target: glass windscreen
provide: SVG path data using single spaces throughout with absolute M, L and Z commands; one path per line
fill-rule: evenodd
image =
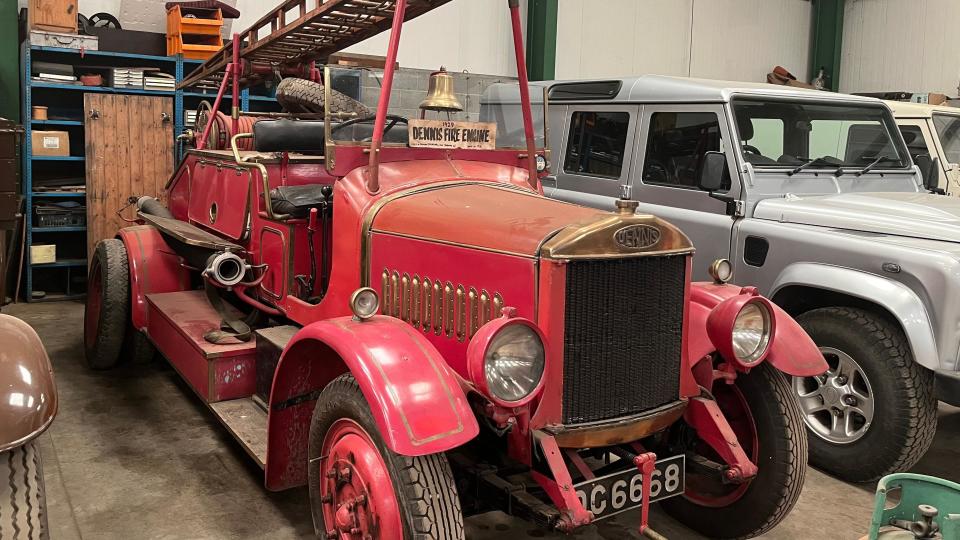
M 758 168 L 772 167 L 837 168 L 905 168 L 911 164 L 901 136 L 889 112 L 881 106 L 835 103 L 737 99 L 732 102 L 740 140 L 739 144 L 744 160 Z
M 950 164 L 955 164 L 960 163 L 960 117 L 951 115 L 933 114 L 933 122 L 946 158 Z

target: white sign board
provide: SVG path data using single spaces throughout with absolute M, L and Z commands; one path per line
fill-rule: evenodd
M 408 124 L 409 144 L 412 147 L 441 148 L 452 149 L 482 149 L 487 150 L 496 148 L 496 123 L 454 121 L 411 119 Z

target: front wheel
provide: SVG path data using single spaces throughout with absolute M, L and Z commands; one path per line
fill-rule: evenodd
M 386 539 L 460 540 L 464 538 L 463 517 L 456 488 L 448 462 L 443 454 L 413 457 L 401 456 L 389 450 L 380 435 L 367 403 L 352 375 L 345 374 L 332 381 L 322 392 L 317 402 L 311 423 L 308 448 L 308 476 L 310 501 L 315 531 L 318 537 L 344 540 L 358 538 Z
M 749 538 L 769 531 L 782 521 L 796 503 L 803 485 L 806 471 L 807 439 L 799 410 L 791 395 L 790 385 L 782 374 L 767 364 L 762 364 L 746 374 L 739 374 L 734 385 L 718 384 L 713 389 L 717 403 L 750 459 L 759 469 L 757 476 L 743 484 L 724 483 L 717 471 L 698 469 L 688 457 L 685 495 L 662 501 L 663 508 L 681 523 L 707 536 L 715 538 Z M 697 442 L 692 446 L 695 452 L 716 463 L 720 461 L 704 443 Z
M 49 538 L 45 493 L 40 452 L 33 441 L 0 454 L 0 538 L 21 538 L 45 540 Z
M 931 445 L 936 430 L 937 412 L 933 373 L 914 362 L 906 337 L 898 326 L 875 314 L 861 309 L 833 307 L 813 310 L 799 316 L 797 320 L 820 348 L 830 368 L 827 373 L 816 377 L 794 378 L 793 387 L 810 434 L 810 463 L 847 481 L 858 482 L 873 481 L 890 473 L 907 470 L 917 463 Z
M 109 369 L 119 364 L 129 325 L 130 293 L 128 260 L 126 248 L 120 239 L 107 239 L 99 242 L 96 246 L 88 277 L 88 287 L 85 310 L 84 335 L 85 356 L 88 366 L 94 369 Z

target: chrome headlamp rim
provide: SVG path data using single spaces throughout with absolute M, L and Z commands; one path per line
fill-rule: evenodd
M 764 359 L 770 347 L 773 335 L 773 313 L 769 306 L 764 302 L 758 299 L 753 299 L 743 304 L 734 319 L 733 325 L 731 329 L 731 343 L 733 346 L 733 353 L 737 361 L 746 366 L 754 366 Z M 744 357 L 737 353 L 736 343 L 738 338 L 738 325 L 748 309 L 756 309 L 762 318 L 763 323 L 762 330 L 753 351 Z
M 725 258 L 718 258 L 713 261 L 708 268 L 708 273 L 714 281 L 715 283 L 722 284 L 729 282 L 732 278 L 733 269 L 730 261 Z
M 364 321 L 374 317 L 379 309 L 379 296 L 375 289 L 368 287 L 361 287 L 354 291 L 351 296 L 349 303 L 351 311 L 358 320 Z

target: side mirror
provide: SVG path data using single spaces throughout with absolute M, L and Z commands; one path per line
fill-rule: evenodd
M 727 174 L 727 163 L 725 153 L 717 151 L 708 151 L 704 155 L 697 182 L 698 188 L 704 191 L 711 192 L 718 191 L 723 185 L 723 181 Z
M 939 158 L 932 158 L 926 154 L 921 154 L 914 160 L 920 170 L 922 179 L 923 187 L 929 191 L 934 192 L 940 191 L 939 188 L 940 173 Z

